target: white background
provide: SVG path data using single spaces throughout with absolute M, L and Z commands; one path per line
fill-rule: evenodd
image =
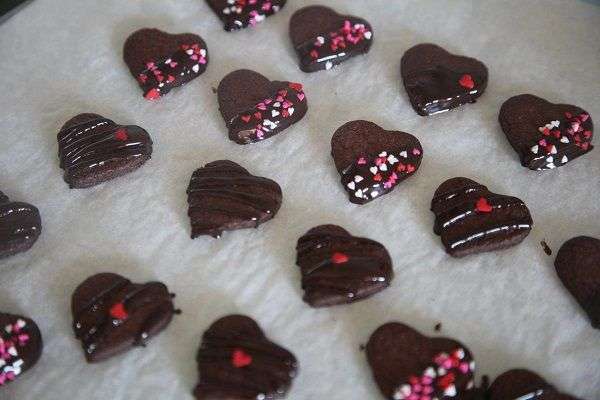
M 198 0 L 38 0 L 0 26 L 0 189 L 13 199 L 37 204 L 43 216 L 43 234 L 30 252 L 0 261 L 0 310 L 31 315 L 43 331 L 45 347 L 41 362 L 18 381 L 0 390 L 0 399 L 188 399 L 197 379 L 195 356 L 202 332 L 219 316 L 240 312 L 254 317 L 272 339 L 296 353 L 301 369 L 288 398 L 293 399 L 379 399 L 361 345 L 378 326 L 392 320 L 403 321 L 432 336 L 435 323 L 443 322 L 442 333 L 465 343 L 476 356 L 478 373 L 493 377 L 510 368 L 525 367 L 536 371 L 563 390 L 588 399 L 600 399 L 600 336 L 554 274 L 553 257 L 546 256 L 538 243 L 545 238 L 555 252 L 565 240 L 580 233 L 600 237 L 600 148 L 558 170 L 537 173 L 523 168 L 496 121 L 499 107 L 509 96 L 529 92 L 556 102 L 576 103 L 600 121 L 600 7 L 574 0 L 516 1 L 329 0 L 339 11 L 365 17 L 374 26 L 375 42 L 369 56 L 356 58 L 329 72 L 301 73 L 286 29 L 291 13 L 312 1 L 289 0 L 285 9 L 256 28 L 228 34 L 204 1 Z M 70 297 L 78 283 L 100 271 L 118 272 L 137 281 L 162 280 L 177 294 L 176 305 L 184 311 L 146 350 L 134 350 L 99 365 L 87 365 L 71 330 Z M 296 239 L 311 227 L 330 222 L 384 243 L 392 255 L 396 276 L 390 288 L 371 299 L 349 306 L 313 310 L 303 303 L 295 251 Z M 432 230 L 434 218 L 428 203 L 440 182 L 454 176 L 469 176 L 497 192 L 520 196 L 530 207 L 536 227 L 522 244 L 509 250 L 455 260 L 446 255 Z M 284 203 L 276 218 L 259 229 L 226 233 L 223 238 L 190 240 L 185 190 L 193 170 L 216 159 L 232 159 L 257 174 L 275 179 L 283 187 Z M 330 138 L 337 127 L 352 119 L 368 119 L 386 128 L 412 132 L 424 145 L 424 160 L 418 173 L 383 198 L 363 206 L 349 204 L 330 156 Z M 56 133 L 66 120 L 81 112 L 96 112 L 121 123 L 139 124 L 150 132 L 155 144 L 153 158 L 137 172 L 89 190 L 69 190 L 58 167 Z M 239 68 L 251 68 L 271 78 L 304 83 L 310 111 L 300 123 L 264 143 L 242 147 L 228 140 L 212 89 L 226 73 Z M 490 77 L 489 87 L 478 103 L 435 117 L 421 118 L 411 109 L 399 78 L 399 60 L 406 49 L 422 42 L 435 42 L 454 52 L 477 57 L 488 65 Z M 154 104 L 145 100 L 122 60 L 122 46 L 128 34 L 142 27 L 201 34 L 209 46 L 210 62 L 206 74 Z

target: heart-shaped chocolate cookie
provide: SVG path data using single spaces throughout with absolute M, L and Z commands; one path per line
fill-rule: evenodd
M 285 396 L 289 389 L 297 371 L 297 361 L 292 353 L 268 340 L 261 329 L 255 321 L 248 317 L 239 315 L 231 315 L 218 320 L 204 333 L 197 357 L 199 372 L 199 382 L 194 391 L 195 397 L 200 400 L 230 399 L 235 400 L 277 399 Z
M 564 285 L 574 297 L 588 315 L 594 328 L 600 329 L 600 240 L 591 237 L 579 236 L 566 241 L 559 250 L 555 262 L 555 267 L 558 275 Z
M 250 26 L 255 26 L 266 18 L 278 12 L 286 4 L 286 0 L 207 0 L 208 4 L 223 22 L 225 31 L 235 31 Z
M 88 362 L 99 362 L 126 351 L 135 346 L 144 346 L 148 340 L 167 327 L 175 313 L 180 312 L 174 309 L 172 296 L 165 285 L 159 282 L 151 282 L 143 284 L 136 284 L 121 276 L 113 273 L 101 273 L 91 276 L 78 286 L 72 296 L 72 314 L 74 319 L 73 326 L 77 338 L 81 341 L 85 356 Z
M 222 160 L 212 162 L 194 172 L 187 190 L 189 207 L 188 214 L 191 220 L 192 230 L 191 238 L 195 238 L 201 235 L 208 235 L 219 238 L 223 231 L 250 228 L 256 228 L 261 224 L 273 218 L 278 211 L 282 202 L 282 194 L 280 186 L 275 182 L 269 179 L 252 175 L 245 169 L 232 161 Z
M 519 155 L 522 165 L 533 170 L 547 170 L 562 166 L 576 158 L 585 154 L 592 150 L 593 124 L 589 113 L 576 106 L 565 104 L 555 104 L 530 94 L 522 94 L 511 98 L 504 102 L 500 110 L 499 119 L 501 126 L 511 145 Z
M 42 337 L 39 329 L 33 320 L 22 316 L 3 313 L 0 312 L 0 387 L 7 384 L 12 381 L 16 380 L 20 375 L 31 368 L 39 359 L 41 355 L 43 346 Z
M 538 375 L 530 371 L 522 369 L 513 369 L 502 374 L 493 382 L 488 391 L 488 400 L 578 400 L 577 398 L 561 393 L 555 388 Z
M 466 399 L 475 392 L 474 381 L 474 371 L 475 365 L 470 351 L 463 344 L 448 338 L 430 338 L 401 323 L 388 323 L 377 329 L 370 338 L 366 347 L 367 357 L 377 383 L 381 391 L 386 398 L 394 400 L 449 399 L 449 398 Z
M 42 227 L 40 214 L 37 208 L 30 204 L 22 202 L 11 202 L 7 196 L 0 192 L 0 258 L 11 256 L 15 254 L 29 250 L 37 240 L 41 232 Z
M 155 29 L 144 28 L 137 31 L 129 36 L 125 43 L 123 52 L 124 60 L 143 91 L 143 96 L 149 100 L 155 100 L 165 95 L 172 89 L 182 85 L 196 78 L 206 70 L 208 63 L 208 56 L 206 42 L 199 36 L 191 33 L 171 34 Z
M 431 205 L 431 209 L 435 215 L 434 232 L 440 236 L 447 253 L 456 258 L 475 253 L 490 251 L 506 248 L 520 243 L 530 232 L 533 222 L 527 206 L 518 198 L 490 192 L 487 188 L 470 179 L 461 177 L 450 179 L 441 184 L 435 192 Z
M 341 175 L 341 181 L 344 188 L 349 194 L 350 202 L 358 204 L 364 204 L 391 191 L 402 181 L 416 172 L 419 167 L 423 154 L 423 150 L 418 139 L 411 134 L 399 131 L 387 131 L 372 122 L 359 120 L 346 123 L 335 132 L 331 140 L 332 154 L 336 168 Z
M 322 6 L 309 6 L 300 9 L 293 14 L 290 21 L 290 36 L 294 47 L 299 57 L 301 70 L 305 72 L 315 72 L 321 70 L 327 70 L 359 54 L 365 54 L 369 51 L 373 41 L 373 30 L 370 24 L 364 19 L 347 15 L 341 15 L 330 8 Z
M 455 55 L 434 44 L 419 44 L 406 51 L 401 60 L 401 73 L 404 85 L 411 103 L 416 112 L 420 115 L 425 116 L 441 113 L 468 103 L 473 103 L 485 91 L 488 80 L 488 70 L 483 63 L 473 58 Z
M 393 276 L 392 261 L 387 251 L 383 245 L 373 240 L 353 236 L 344 229 L 335 225 L 321 225 L 310 230 L 297 241 L 297 265 L 301 268 L 302 278 L 302 287 L 305 292 L 304 301 L 313 307 L 323 307 L 354 302 L 367 298 L 389 286 Z
M 58 134 L 58 141 L 60 166 L 64 171 L 64 180 L 68 183 L 70 188 L 87 188 L 126 174 L 140 167 L 152 156 L 152 141 L 148 133 L 139 126 L 131 125 L 123 126 L 97 114 L 86 113 L 77 115 L 65 123 Z
M 277 134 L 303 118 L 307 110 L 307 100 L 301 84 L 284 81 L 271 81 L 259 73 L 248 70 L 236 70 L 223 78 L 218 87 L 218 94 L 219 108 L 229 132 L 229 138 L 239 144 L 246 144 L 261 141 Z

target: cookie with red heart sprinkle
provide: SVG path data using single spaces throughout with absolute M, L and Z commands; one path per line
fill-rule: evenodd
M 405 88 L 412 106 L 419 115 L 426 116 L 436 114 L 447 111 L 468 103 L 474 103 L 484 92 L 487 86 L 488 78 L 488 71 L 486 66 L 480 61 L 474 58 L 455 55 L 437 45 L 427 43 L 417 45 L 406 51 L 401 60 L 401 74 Z
M 322 225 L 311 229 L 297 241 L 297 265 L 301 268 L 302 278 L 302 287 L 305 292 L 304 301 L 313 307 L 324 307 L 351 303 L 365 299 L 381 291 L 389 286 L 393 276 L 392 262 L 388 252 L 382 244 L 370 239 L 353 236 L 339 225 Z
M 378 328 L 371 336 L 366 347 L 366 354 L 375 380 L 384 396 L 390 400 L 448 399 L 452 398 L 461 399 L 471 398 L 476 392 L 474 384 L 474 376 L 475 364 L 470 351 L 462 344 L 452 339 L 440 337 L 427 337 L 408 326 L 400 323 L 388 323 Z
M 132 33 L 125 42 L 123 52 L 124 60 L 143 92 L 143 96 L 149 100 L 156 100 L 165 95 L 174 88 L 184 85 L 204 73 L 208 65 L 209 59 L 206 43 L 200 36 L 190 33 L 172 34 L 156 29 L 145 28 Z
M 142 284 L 134 283 L 118 274 L 110 273 L 101 273 L 91 276 L 78 286 L 72 296 L 73 328 L 76 336 L 81 342 L 86 360 L 91 363 L 103 361 L 128 350 L 135 346 L 145 346 L 149 339 L 155 336 L 168 326 L 174 314 L 180 312 L 173 307 L 173 296 L 162 282 L 151 282 Z
M 42 336 L 38 327 L 34 321 L 28 318 L 18 315 L 9 314 L 0 312 L 0 388 L 17 379 L 37 363 L 42 353 L 43 345 Z
M 548 170 L 563 166 L 574 159 L 586 154 L 592 150 L 593 126 L 592 118 L 588 112 L 577 106 L 566 104 L 556 104 L 530 94 L 523 94 L 512 97 L 503 103 L 499 115 L 499 121 L 504 132 L 511 145 L 517 153 L 523 166 L 533 170 Z
M 434 232 L 440 236 L 447 253 L 455 257 L 460 257 L 471 254 L 502 249 L 518 244 L 530 233 L 533 223 L 529 210 L 523 201 L 515 197 L 493 193 L 484 186 L 468 178 L 459 177 L 450 179 L 441 184 L 435 192 L 431 205 L 431 209 L 435 215 Z
M 233 399 L 240 400 L 273 399 L 283 398 L 287 394 L 296 375 L 298 366 L 295 356 L 289 351 L 269 340 L 255 321 L 248 317 L 240 315 L 231 315 L 215 321 L 204 334 L 197 356 L 199 375 L 199 382 L 194 391 L 195 397 L 200 400 Z
M 229 32 L 239 30 L 249 26 L 253 27 L 262 22 L 268 17 L 280 11 L 286 5 L 286 0 L 207 0 L 208 4 L 217 15 L 224 22 L 224 29 Z
M 399 131 L 388 131 L 371 122 L 359 120 L 349 122 L 340 127 L 334 134 L 331 141 L 333 159 L 336 167 L 341 176 L 341 182 L 344 188 L 348 193 L 350 202 L 357 204 L 365 204 L 394 190 L 397 185 L 416 172 L 420 165 L 423 154 L 423 150 L 418 139 L 411 134 Z
M 301 84 L 287 81 L 272 81 L 259 73 L 249 70 L 236 70 L 223 78 L 217 89 L 219 108 L 229 132 L 229 139 L 239 144 L 247 144 L 262 141 L 279 133 L 302 119 L 306 113 L 308 108 L 306 95 Z
M 41 233 L 42 228 L 39 210 L 34 206 L 28 203 L 9 201 L 9 198 L 0 191 L 0 258 L 8 257 L 29 250 L 37 240 Z
M 554 264 L 558 275 L 564 285 L 567 289 L 574 297 L 589 317 L 594 328 L 600 329 L 600 240 L 592 237 L 583 236 L 579 236 L 566 241 L 561 247 L 558 252 Z
M 577 398 L 560 392 L 542 378 L 533 372 L 523 369 L 514 369 L 505 372 L 496 378 L 488 390 L 488 400 L 578 400 Z

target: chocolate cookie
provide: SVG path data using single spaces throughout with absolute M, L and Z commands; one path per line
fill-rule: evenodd
M 412 105 L 415 110 L 419 115 L 426 116 L 444 112 L 468 103 L 472 103 L 484 93 L 488 80 L 488 71 L 486 66 L 481 62 L 473 58 L 455 55 L 434 44 L 419 44 L 406 51 L 401 60 L 401 73 L 404 85 Z
M 290 21 L 290 36 L 294 47 L 299 57 L 301 70 L 305 72 L 315 72 L 321 70 L 327 70 L 359 54 L 365 54 L 369 51 L 373 41 L 373 30 L 370 24 L 364 19 L 347 15 L 341 15 L 330 8 L 322 6 L 309 6 L 300 9 L 293 14 Z
M 0 192 L 0 258 L 11 256 L 29 250 L 37 240 L 41 232 L 42 227 L 40 214 L 37 208 L 30 204 L 22 202 L 11 202 L 7 196 Z
M 218 94 L 219 108 L 228 129 L 230 139 L 239 144 L 247 144 L 261 141 L 277 134 L 303 118 L 307 110 L 307 100 L 301 84 L 284 81 L 271 81 L 259 73 L 248 70 L 236 70 L 223 78 L 218 87 Z
M 372 122 L 358 120 L 346 123 L 335 132 L 331 140 L 332 154 L 336 168 L 341 175 L 341 182 L 344 188 L 349 194 L 349 199 L 352 203 L 364 204 L 391 191 L 402 181 L 416 172 L 420 165 L 423 153 L 419 140 L 411 134 L 399 131 L 387 131 Z
M 125 43 L 123 53 L 125 62 L 129 68 L 131 73 L 138 82 L 143 92 L 143 96 L 149 100 L 155 100 L 167 94 L 171 89 L 183 85 L 199 76 L 206 70 L 208 63 L 208 56 L 206 42 L 199 36 L 191 33 L 177 34 L 171 34 L 155 29 L 143 28 L 130 35 Z
M 195 238 L 201 235 L 208 235 L 219 238 L 223 231 L 250 228 L 256 228 L 261 224 L 273 218 L 280 208 L 282 201 L 282 194 L 280 186 L 275 182 L 269 179 L 252 175 L 245 169 L 232 161 L 222 160 L 209 163 L 194 172 L 187 190 L 189 207 L 188 214 L 190 218 L 192 227 L 191 237 Z
M 500 110 L 499 119 L 501 126 L 511 145 L 519 155 L 522 165 L 533 170 L 547 170 L 562 166 L 576 158 L 585 154 L 592 150 L 593 124 L 590 115 L 584 110 L 576 106 L 565 104 L 555 104 L 530 94 L 522 94 L 511 98 L 504 102 Z
M 58 139 L 60 166 L 64 171 L 64 180 L 68 183 L 70 188 L 87 188 L 126 174 L 140 167 L 152 156 L 152 141 L 148 133 L 139 126 L 131 125 L 118 125 L 114 122 L 97 114 L 86 113 L 77 115 L 65 123 L 58 134 Z
M 249 317 L 238 315 L 231 315 L 218 320 L 204 333 L 197 357 L 199 372 L 199 382 L 194 391 L 195 397 L 200 400 L 215 400 L 219 399 L 238 400 L 261 400 L 282 398 L 286 395 L 297 372 L 297 361 L 293 354 L 267 339 L 259 326 Z
M 492 193 L 484 186 L 470 179 L 460 177 L 450 179 L 441 184 L 435 192 L 431 205 L 431 210 L 436 214 L 434 232 L 440 236 L 447 253 L 455 257 L 460 257 L 471 254 L 502 249 L 518 244 L 529 234 L 533 223 L 527 206 L 519 198 Z
M 530 371 L 522 369 L 514 369 L 506 372 L 501 375 L 493 382 L 488 391 L 488 399 L 493 400 L 578 400 L 577 398 L 561 393 L 555 388 L 538 375 Z
M 600 240 L 591 237 L 581 236 L 570 239 L 564 243 L 559 250 L 555 262 L 555 267 L 558 275 L 565 286 L 574 297 L 588 315 L 594 328 L 600 329 Z
M 313 307 L 323 307 L 354 302 L 367 298 L 389 286 L 393 276 L 392 261 L 387 251 L 383 245 L 373 240 L 352 236 L 344 229 L 335 225 L 321 225 L 310 230 L 297 241 L 297 265 L 301 268 L 302 278 L 302 287 L 305 292 L 304 301 Z
M 250 26 L 254 27 L 268 17 L 278 12 L 286 4 L 286 0 L 207 0 L 207 2 L 220 19 L 224 22 L 224 29 L 227 31 L 235 31 Z
M 374 375 L 375 380 L 384 396 L 389 399 L 396 400 L 431 399 L 446 399 L 451 398 L 466 399 L 475 392 L 474 383 L 474 371 L 475 365 L 470 351 L 463 344 L 448 338 L 429 338 L 401 323 L 389 323 L 380 327 L 372 334 L 366 347 L 367 356 Z
M 101 273 L 91 276 L 78 286 L 72 296 L 72 312 L 74 320 L 73 327 L 77 338 L 81 341 L 87 361 L 91 363 L 102 361 L 128 350 L 134 346 L 144 346 L 148 340 L 167 327 L 175 313 L 180 312 L 173 307 L 172 296 L 165 285 L 159 282 L 151 282 L 143 284 L 136 284 L 121 276 L 113 273 Z
M 0 312 L 0 387 L 13 381 L 36 364 L 41 355 L 43 346 L 42 337 L 39 329 L 33 320 L 22 316 L 3 313 Z

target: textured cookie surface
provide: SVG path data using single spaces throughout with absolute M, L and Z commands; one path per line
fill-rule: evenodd
M 218 87 L 219 108 L 229 132 L 229 138 L 239 144 L 246 144 L 261 141 L 277 134 L 303 118 L 307 111 L 307 101 L 302 84 L 284 81 L 271 81 L 259 73 L 248 70 L 236 70 L 223 78 Z
M 486 187 L 466 178 L 452 178 L 441 184 L 436 191 L 431 204 L 431 209 L 435 215 L 434 232 L 440 236 L 447 253 L 455 257 L 460 257 L 470 254 L 506 248 L 520 243 L 530 232 L 533 222 L 527 206 L 518 198 L 490 192 Z
M 22 316 L 3 313 L 0 312 L 0 388 L 5 385 L 19 378 L 21 374 L 30 369 L 39 359 L 41 355 L 43 346 L 41 333 L 35 322 L 28 318 Z
M 225 31 L 235 31 L 250 26 L 254 27 L 259 23 L 263 21 L 268 17 L 278 12 L 286 4 L 286 0 L 206 0 L 209 5 L 217 15 L 223 22 Z
M 7 196 L 0 192 L 0 259 L 6 257 L 29 250 L 37 240 L 41 232 L 42 227 L 40 214 L 37 208 L 30 204 L 22 202 L 11 202 Z
M 366 238 L 354 237 L 341 227 L 334 225 L 321 225 L 310 230 L 297 241 L 297 263 L 301 270 L 302 276 L 302 287 L 305 292 L 304 301 L 314 307 L 322 307 L 350 303 L 364 299 L 388 287 L 393 277 L 392 261 L 385 247 L 377 242 Z
M 504 132 L 511 145 L 518 154 L 522 165 L 533 170 L 545 170 L 557 168 L 593 150 L 592 140 L 593 136 L 593 123 L 589 113 L 579 107 L 566 104 L 555 104 L 530 94 L 524 94 L 512 97 L 503 103 L 499 115 L 499 121 Z
M 100 273 L 89 278 L 79 285 L 72 296 L 72 303 L 73 326 L 76 337 L 81 341 L 85 356 L 88 362 L 98 362 L 124 352 L 135 346 L 144 346 L 148 340 L 167 327 L 176 311 L 173 306 L 172 296 L 165 285 L 159 282 L 152 282 L 141 284 L 137 284 L 119 275 L 112 273 Z
M 148 133 L 139 126 L 129 125 L 119 125 L 111 120 L 96 114 L 87 113 L 77 115 L 64 124 L 57 136 L 59 152 L 60 166 L 64 171 L 64 179 L 71 188 L 87 188 L 126 174 L 140 167 L 152 156 L 152 141 Z
M 322 6 L 311 6 L 302 8 L 294 13 L 290 21 L 290 36 L 300 61 L 300 69 L 305 72 L 313 72 L 321 70 L 328 70 L 354 56 L 367 53 L 373 41 L 373 29 L 367 21 L 361 18 L 347 15 L 341 15 L 330 8 Z
M 488 391 L 488 400 L 578 400 L 577 398 L 561 393 L 555 388 L 538 375 L 530 371 L 522 369 L 514 369 L 506 372 L 501 375 L 493 382 Z
M 335 132 L 331 140 L 332 154 L 336 168 L 341 175 L 341 182 L 344 188 L 348 193 L 350 201 L 357 204 L 364 204 L 390 192 L 401 182 L 416 172 L 420 165 L 423 154 L 423 150 L 418 139 L 409 133 L 397 131 L 387 131 L 372 122 L 358 120 L 346 123 Z
M 199 76 L 206 70 L 208 63 L 208 56 L 206 42 L 199 36 L 191 33 L 171 34 L 155 29 L 144 28 L 137 31 L 129 36 L 125 43 L 123 52 L 124 60 L 129 68 L 131 73 L 138 82 L 143 92 L 144 97 L 149 100 L 155 100 L 163 96 L 176 87 L 181 86 Z
M 236 400 L 254 400 L 261 399 L 266 400 L 283 398 L 288 391 L 297 372 L 297 361 L 292 353 L 267 339 L 259 326 L 249 317 L 238 315 L 231 315 L 218 320 L 204 333 L 197 357 L 199 372 L 199 382 L 194 391 L 196 398 L 200 400 L 215 400 L 219 399 Z
M 488 71 L 486 66 L 481 62 L 473 58 L 455 55 L 434 44 L 419 44 L 406 51 L 401 60 L 401 74 L 405 88 L 412 106 L 419 115 L 425 116 L 444 112 L 468 103 L 472 103 L 483 94 L 487 86 L 488 78 Z
M 245 169 L 232 161 L 223 160 L 212 162 L 197 170 L 193 174 L 187 191 L 189 208 L 188 212 L 191 222 L 193 239 L 201 235 L 208 235 L 219 238 L 223 231 L 250 228 L 256 228 L 261 224 L 273 218 L 280 208 L 282 201 L 282 194 L 280 186 L 275 182 L 269 179 L 252 175 Z

